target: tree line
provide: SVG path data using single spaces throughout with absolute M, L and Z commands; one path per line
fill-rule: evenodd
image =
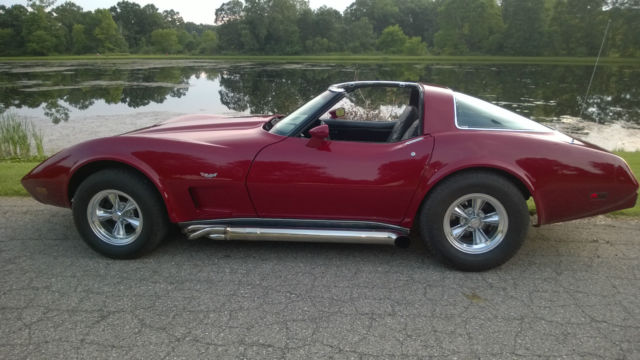
M 144 5 L 122 0 L 110 8 L 86 11 L 71 1 L 56 6 L 54 0 L 29 0 L 27 5 L 0 6 L 0 56 L 109 53 L 146 53 L 214 55 L 229 54 L 274 55 L 323 54 L 331 53 L 427 55 L 595 56 L 598 52 L 604 31 L 609 26 L 605 52 L 607 56 L 640 57 L 640 0 L 355 0 L 342 12 L 325 6 L 312 10 L 306 0 L 231 0 L 222 4 L 215 12 L 215 26 L 185 22 L 179 13 L 173 10 L 161 11 L 152 4 Z

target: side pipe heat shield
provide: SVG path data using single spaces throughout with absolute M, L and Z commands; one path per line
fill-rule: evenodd
M 308 242 L 329 243 L 379 244 L 380 245 L 394 245 L 399 238 L 405 238 L 407 234 L 400 231 L 388 230 L 373 230 L 318 228 L 285 228 L 263 227 L 229 226 L 223 225 L 186 225 L 183 230 L 190 240 L 205 237 L 216 240 L 262 241 Z

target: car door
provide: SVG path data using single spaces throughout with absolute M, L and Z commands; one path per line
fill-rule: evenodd
M 433 146 L 433 138 L 423 135 L 410 139 L 393 143 L 383 143 L 323 140 L 293 137 L 266 147 L 255 158 L 247 178 L 247 187 L 259 217 L 274 218 L 334 219 L 376 221 L 390 223 L 400 223 L 413 196 L 422 173 L 429 161 Z

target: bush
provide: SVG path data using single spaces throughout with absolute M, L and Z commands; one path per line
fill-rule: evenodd
M 35 150 L 38 157 L 44 157 L 43 142 L 43 135 L 41 130 L 35 126 L 32 122 L 25 119 L 20 119 L 17 115 L 10 113 L 0 114 L 0 158 L 4 159 L 13 158 L 17 158 L 26 159 L 31 157 L 32 153 L 32 145 Z

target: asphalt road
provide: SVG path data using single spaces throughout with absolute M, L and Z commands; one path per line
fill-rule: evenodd
M 96 254 L 81 241 L 73 226 L 70 210 L 41 205 L 28 198 L 0 198 L 0 359 L 40 358 L 187 359 L 261 358 L 293 359 L 428 358 L 573 358 L 640 359 L 640 221 L 618 220 L 603 217 L 532 229 L 523 248 L 508 264 L 486 273 L 462 273 L 436 263 L 420 246 L 407 249 L 379 246 L 273 243 L 234 243 L 205 240 L 188 241 L 177 236 L 150 255 L 134 261 L 113 261 Z

